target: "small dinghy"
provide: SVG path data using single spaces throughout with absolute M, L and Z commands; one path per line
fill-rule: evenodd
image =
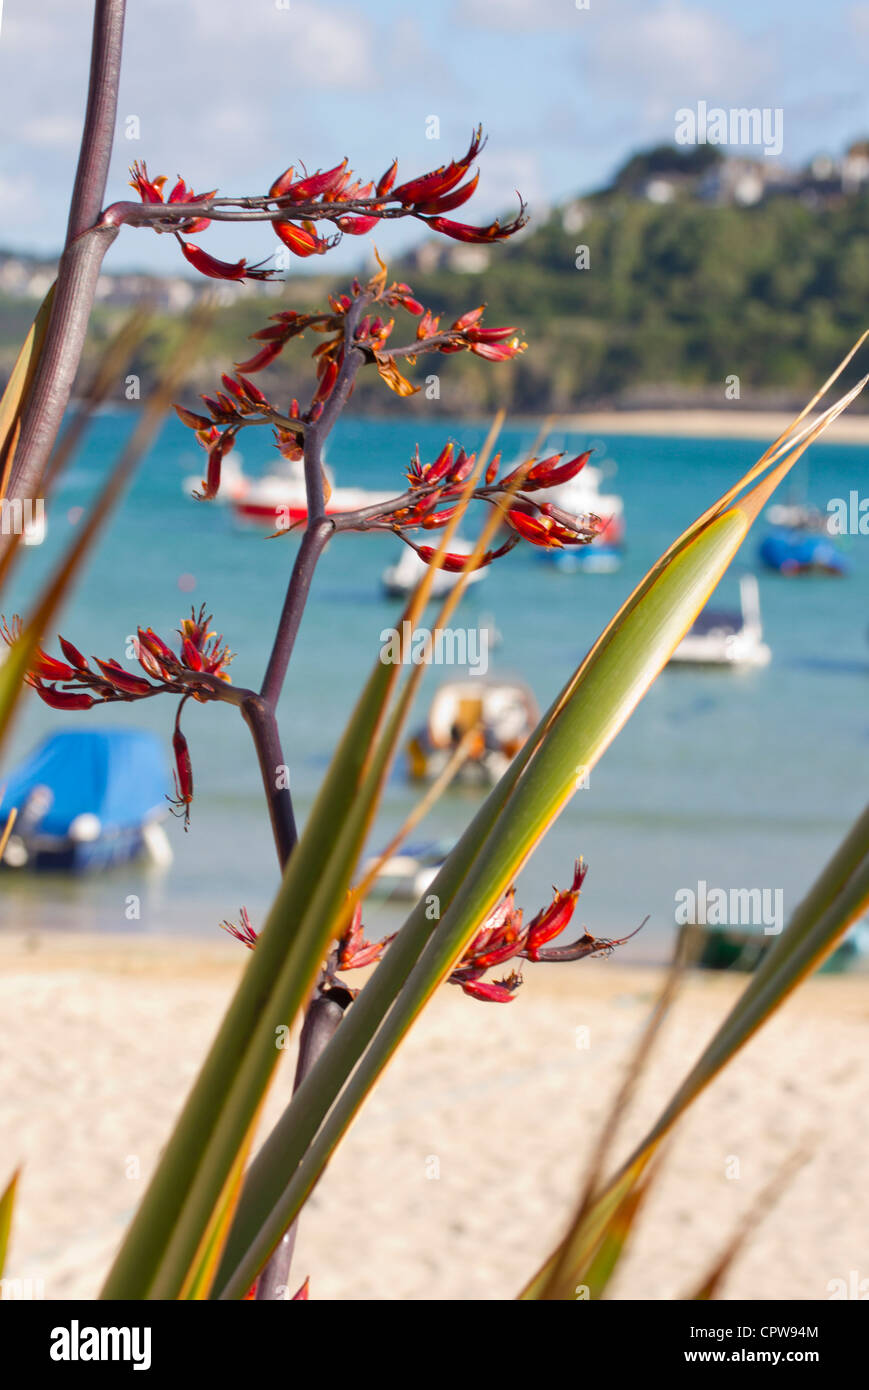
M 604 545 L 597 541 L 587 546 L 566 547 L 562 549 L 540 550 L 540 559 L 559 572 L 568 574 L 577 573 L 597 574 L 616 573 L 621 567 L 622 560 L 620 548 Z
M 671 664 L 710 666 L 758 667 L 766 666 L 771 658 L 770 648 L 763 642 L 758 583 L 754 575 L 745 573 L 740 580 L 740 610 L 727 611 L 705 606 L 670 658 Z
M 408 844 L 404 846 L 384 862 L 372 887 L 371 895 L 385 900 L 415 902 L 421 897 L 434 879 L 447 856 L 457 842 L 453 838 Z M 366 875 L 378 860 L 379 856 L 373 856 L 362 864 L 362 874 Z
M 162 864 L 171 858 L 171 850 L 159 820 L 168 812 L 166 793 L 171 783 L 162 741 L 148 731 L 119 729 L 106 731 L 64 731 L 48 737 L 27 759 L 0 782 L 4 792 L 0 804 L 0 826 L 4 826 L 11 810 L 16 809 L 16 818 L 2 861 L 5 868 L 75 873 L 106 868 L 147 854 Z
M 426 725 L 411 738 L 407 749 L 409 772 L 413 779 L 432 779 L 439 776 L 464 740 L 468 739 L 468 755 L 456 775 L 457 781 L 474 784 L 493 784 L 500 778 L 537 723 L 540 714 L 532 693 L 524 684 L 514 681 L 472 677 L 465 680 L 447 682 L 439 687 L 432 700 Z
M 759 548 L 759 558 L 766 567 L 788 577 L 811 574 L 843 576 L 849 573 L 849 564 L 829 536 L 802 528 L 780 528 L 772 531 L 764 537 Z

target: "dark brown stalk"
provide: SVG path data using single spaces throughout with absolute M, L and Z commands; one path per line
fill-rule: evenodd
M 306 426 L 304 446 L 304 463 L 308 516 L 304 536 L 295 561 L 261 692 L 273 710 L 280 696 L 317 563 L 334 530 L 334 523 L 326 517 L 322 463 L 322 454 L 324 442 L 350 395 L 357 373 L 366 360 L 365 352 L 354 345 L 355 329 L 370 297 L 360 294 L 346 315 L 344 356 L 333 388 L 318 419 Z
M 280 866 L 284 869 L 297 840 L 297 831 L 288 780 L 276 719 L 271 704 L 260 695 L 250 694 L 241 705 L 242 713 L 251 732 L 258 759 Z
M 305 429 L 304 460 L 308 517 L 305 532 L 294 564 L 260 696 L 246 702 L 242 709 L 255 742 L 282 870 L 297 839 L 292 802 L 288 787 L 276 788 L 275 775 L 278 763 L 284 773 L 275 713 L 317 563 L 335 528 L 326 516 L 322 462 L 323 443 L 350 395 L 357 372 L 367 359 L 363 350 L 354 346 L 355 329 L 369 298 L 361 294 L 346 315 L 344 355 L 336 381 L 319 418 Z M 301 1033 L 293 1093 L 298 1088 L 337 1028 L 351 997 L 346 990 L 320 986 L 308 1007 Z M 278 1300 L 288 1297 L 288 1283 L 295 1243 L 297 1222 L 292 1223 L 273 1252 L 257 1282 L 256 1300 Z
M 67 245 L 96 224 L 102 208 L 114 136 L 123 39 L 126 0 L 96 0 L 95 9 L 88 96 L 83 135 L 67 230 Z
M 346 1008 L 351 1001 L 349 992 L 340 988 L 331 987 L 316 996 L 310 1004 L 302 1031 L 293 1089 L 294 1093 L 314 1065 L 339 1026 Z M 284 1300 L 290 1298 L 288 1282 L 295 1244 L 298 1223 L 298 1219 L 290 1226 L 273 1252 L 257 1282 L 256 1299 L 260 1301 Z
M 67 244 L 59 265 L 56 291 L 44 347 L 27 405 L 10 481 L 10 498 L 34 498 L 67 408 L 81 355 L 103 256 L 119 232 L 117 226 L 96 226 L 104 194 L 115 124 L 125 8 L 125 0 L 97 0 L 95 8 L 89 95 L 69 221 Z

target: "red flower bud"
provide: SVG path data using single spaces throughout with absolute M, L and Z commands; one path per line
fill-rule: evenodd
M 493 243 L 507 238 L 524 226 L 526 218 L 524 212 L 511 222 L 503 225 L 497 219 L 484 228 L 455 222 L 440 216 L 426 218 L 428 225 L 433 229 L 453 239 L 468 243 L 481 244 Z
M 345 215 L 336 219 L 336 224 L 342 232 L 353 235 L 363 235 L 372 229 L 381 220 L 375 215 Z
M 588 450 L 578 456 L 561 464 L 557 462 L 563 455 L 558 454 L 546 459 L 535 465 L 530 469 L 522 486 L 529 491 L 556 486 L 570 480 L 578 474 L 586 463 L 592 451 Z
M 284 195 L 297 202 L 306 202 L 331 192 L 344 183 L 347 167 L 346 157 L 340 164 L 327 171 L 314 174 L 286 187 L 282 191 Z M 284 175 L 279 182 L 284 181 Z
M 237 368 L 245 372 L 253 372 L 263 370 L 283 352 L 284 341 L 274 341 L 266 344 L 262 349 L 249 359 L 236 364 Z
M 189 807 L 193 797 L 193 781 L 192 766 L 186 739 L 177 723 L 177 718 L 173 738 L 173 747 L 176 765 L 176 770 L 174 775 L 176 795 L 174 806 L 175 813 L 184 817 L 185 831 L 189 825 Z
M 135 696 L 150 693 L 155 687 L 148 681 L 125 670 L 115 660 L 103 661 L 96 659 L 96 663 L 110 684 L 123 693 Z
M 467 154 L 460 160 L 454 161 L 418 178 L 401 185 L 392 191 L 391 198 L 407 206 L 430 202 L 451 191 L 462 179 L 482 146 L 482 127 L 478 127 L 474 133 Z
M 416 204 L 416 210 L 425 214 L 438 214 L 451 211 L 461 206 L 468 201 L 476 190 L 479 180 L 479 172 L 472 179 L 452 192 L 422 204 Z
M 246 279 L 263 280 L 271 279 L 276 272 L 272 269 L 263 269 L 262 265 L 248 266 L 245 257 L 234 263 L 228 263 L 212 256 L 195 243 L 185 241 L 178 236 L 179 244 L 186 259 L 201 273 L 209 277 L 233 281 L 242 281 Z
M 279 178 L 274 181 L 269 190 L 269 197 L 278 197 L 284 195 L 291 186 L 294 172 L 294 166 L 290 166 Z
M 81 652 L 69 641 L 61 636 L 59 636 L 59 643 L 68 661 L 79 671 L 89 671 L 90 669 L 87 661 Z
M 203 662 L 201 654 L 190 638 L 185 636 L 182 641 L 182 655 L 185 663 L 188 669 L 199 672 L 203 670 Z
M 197 431 L 210 428 L 210 421 L 206 418 L 191 411 L 180 405 L 175 404 L 173 408 L 181 421 L 186 426 Z
M 398 162 L 396 158 L 378 181 L 376 185 L 376 192 L 378 196 L 384 196 L 390 193 L 396 178 Z
M 521 977 L 513 974 L 508 980 L 497 982 L 490 982 L 478 980 L 458 980 L 463 991 L 470 996 L 488 1002 L 510 1002 L 515 991 L 521 983 Z
M 72 667 L 50 656 L 39 648 L 36 652 L 32 667 L 33 674 L 44 679 L 54 681 L 67 681 L 73 679 L 75 672 Z
M 96 702 L 92 697 L 84 693 L 59 691 L 53 686 L 46 686 L 38 683 L 33 687 L 42 700 L 51 707 L 62 710 L 81 710 L 91 708 Z
M 318 237 L 303 227 L 291 222 L 275 222 L 273 226 L 276 234 L 283 243 L 296 255 L 303 258 L 316 254 L 323 254 L 328 248 L 329 244 L 327 240 Z

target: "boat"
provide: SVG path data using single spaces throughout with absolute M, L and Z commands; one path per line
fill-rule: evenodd
M 261 478 L 249 479 L 244 492 L 230 503 L 237 519 L 267 526 L 273 530 L 288 530 L 291 526 L 307 521 L 307 500 L 303 462 L 299 460 L 282 460 L 272 470 Z M 335 485 L 333 471 L 324 465 L 327 496 L 325 510 L 327 515 L 353 511 L 391 500 L 394 493 L 368 490 L 358 487 L 343 487 Z
M 705 606 L 670 658 L 670 663 L 686 665 L 750 667 L 766 666 L 771 658 L 770 648 L 762 641 L 763 637 L 757 579 L 752 573 L 740 576 L 740 610 L 723 610 Z
M 622 556 L 620 548 L 595 542 L 585 546 L 572 546 L 561 549 L 539 550 L 540 560 L 562 573 L 590 573 L 597 574 L 617 572 L 621 568 Z
M 388 597 L 405 598 L 414 590 L 423 576 L 431 568 L 410 546 L 404 546 L 398 561 L 384 569 L 381 578 L 382 589 Z M 439 569 L 434 574 L 430 595 L 432 599 L 441 597 L 450 591 L 461 579 L 462 573 Z M 472 542 L 460 537 L 454 537 L 449 544 L 449 549 L 452 554 L 470 555 L 475 547 Z M 467 577 L 467 585 L 479 583 L 488 575 L 488 569 L 484 567 L 470 572 Z
M 766 567 L 788 577 L 809 574 L 823 574 L 842 577 L 850 572 L 850 566 L 828 534 L 801 527 L 779 527 L 770 531 L 762 540 L 759 549 L 759 558 Z
M 371 895 L 385 900 L 415 902 L 423 895 L 436 876 L 449 853 L 456 843 L 455 839 L 440 839 L 406 845 L 384 862 L 372 887 Z M 373 856 L 362 865 L 363 877 L 376 865 L 380 856 Z
M 116 729 L 105 731 L 62 731 L 49 736 L 16 768 L 1 780 L 0 825 L 4 826 L 13 808 L 17 814 L 1 862 L 6 869 L 76 873 L 107 868 L 147 854 L 162 866 L 172 857 L 160 820 L 169 812 L 165 793 L 171 784 L 163 744 L 152 732 L 134 729 Z
M 502 775 L 537 723 L 540 713 L 531 691 L 521 682 L 506 679 L 471 677 L 444 683 L 435 691 L 425 726 L 413 735 L 407 746 L 408 769 L 411 778 L 430 780 L 441 774 L 465 738 L 470 735 L 468 755 L 456 774 L 457 781 L 474 784 L 494 784 Z
M 762 934 L 755 929 L 694 923 L 683 928 L 686 938 L 687 959 L 702 969 L 719 970 L 753 971 L 765 956 L 775 940 L 775 936 Z M 823 973 L 841 973 L 851 968 L 865 955 L 869 944 L 869 928 L 859 923 L 837 946 L 818 969 Z
M 772 527 L 828 534 L 829 514 L 809 504 L 798 502 L 773 503 L 765 512 L 766 519 Z

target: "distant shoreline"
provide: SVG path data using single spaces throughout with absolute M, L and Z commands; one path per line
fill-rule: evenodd
M 512 427 L 538 428 L 545 418 L 551 421 L 551 433 L 566 432 L 587 436 L 602 435 L 646 436 L 681 438 L 747 439 L 770 444 L 790 426 L 799 411 L 748 410 L 741 412 L 722 409 L 682 408 L 656 409 L 617 409 L 562 413 L 555 411 L 538 415 L 522 413 L 509 414 L 506 424 Z M 849 415 L 846 411 L 824 434 L 822 442 L 845 445 L 869 444 L 869 412 Z M 96 414 L 118 414 L 135 413 L 137 405 L 111 401 L 100 407 Z M 398 415 L 363 411 L 353 417 L 361 420 L 394 421 Z M 467 423 L 487 424 L 489 418 L 475 413 L 465 417 L 455 416 Z M 419 420 L 420 416 L 410 415 L 406 419 Z M 73 408 L 81 403 L 73 401 Z
M 749 439 L 772 443 L 792 422 L 797 412 L 775 411 L 738 411 L 706 409 L 640 409 L 599 411 L 558 416 L 554 428 L 562 428 L 574 433 L 606 435 L 610 434 L 691 438 Z M 853 445 L 869 443 L 869 415 L 846 415 L 837 420 L 823 436 L 824 443 Z

